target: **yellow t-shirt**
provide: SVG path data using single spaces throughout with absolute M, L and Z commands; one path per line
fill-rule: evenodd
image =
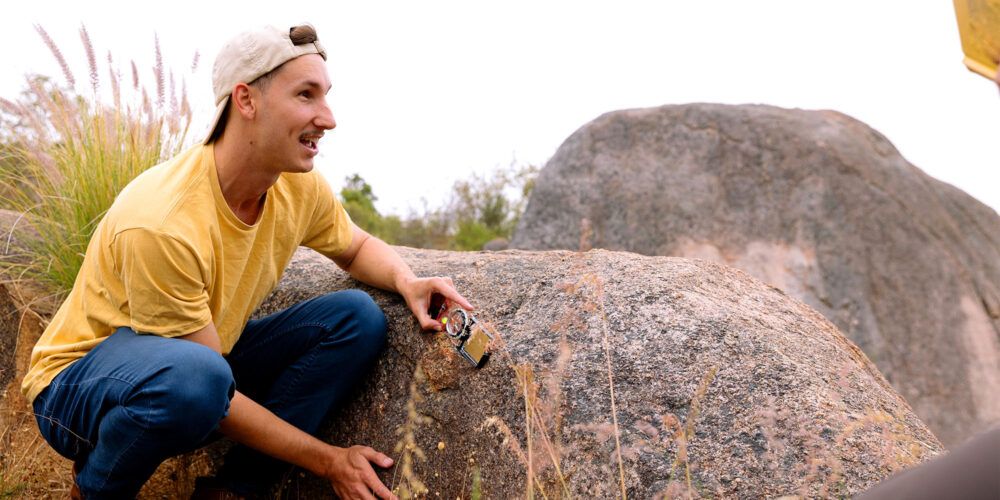
M 317 172 L 285 174 L 268 190 L 257 222 L 251 226 L 240 221 L 225 202 L 218 180 L 212 144 L 192 148 L 136 177 L 120 194 L 94 232 L 73 288 L 31 353 L 31 366 L 21 386 L 27 398 L 32 401 L 60 372 L 122 326 L 129 326 L 137 332 L 172 337 L 193 333 L 214 320 L 224 354 L 229 354 L 254 310 L 274 288 L 299 244 L 333 258 L 350 246 L 352 232 L 350 219 L 324 179 Z

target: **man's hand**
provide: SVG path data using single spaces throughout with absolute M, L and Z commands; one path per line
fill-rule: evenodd
M 355 225 L 352 229 L 353 233 L 351 245 L 345 251 L 332 259 L 338 266 L 347 271 L 356 279 L 378 288 L 399 293 L 404 299 L 423 329 L 439 331 L 444 327 L 427 313 L 432 294 L 438 293 L 468 310 L 473 310 L 472 305 L 457 292 L 451 279 L 446 277 L 417 278 L 410 268 L 391 247 L 379 239 L 370 235 Z
M 440 331 L 443 327 L 441 323 L 428 314 L 432 295 L 436 293 L 441 295 L 464 308 L 471 311 L 473 307 L 467 300 L 458 293 L 454 286 L 452 279 L 448 277 L 441 277 L 421 278 L 411 277 L 397 285 L 398 292 L 404 299 L 418 321 L 422 329 Z
M 338 497 L 342 499 L 371 499 L 378 498 L 395 500 L 397 497 L 381 482 L 371 465 L 371 462 L 384 468 L 390 467 L 393 462 L 391 458 L 369 447 L 361 446 L 353 446 L 349 448 L 334 447 L 333 458 L 326 473 L 322 474 L 329 479 L 334 490 Z
M 278 417 L 262 406 L 237 391 L 230 405 L 229 415 L 220 422 L 220 431 L 228 437 L 275 458 L 304 468 L 317 475 L 328 479 L 340 498 L 397 499 L 378 478 L 369 462 L 373 462 L 382 467 L 390 467 L 393 462 L 390 458 L 368 447 L 354 446 L 345 449 L 330 445 L 302 431 Z

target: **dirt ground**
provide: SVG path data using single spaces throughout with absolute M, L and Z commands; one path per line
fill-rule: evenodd
M 0 479 L 0 498 L 67 498 L 71 482 L 71 462 L 55 453 L 40 435 L 31 407 L 20 391 L 20 382 L 28 367 L 32 347 L 40 336 L 47 321 L 42 315 L 48 316 L 52 310 L 52 306 L 37 298 L 38 294 L 26 288 L 0 284 L 6 287 L 15 303 L 19 317 L 14 323 L 18 326 L 17 340 L 14 344 L 14 377 L 0 395 Z
M 31 499 L 67 498 L 72 484 L 71 461 L 57 454 L 45 441 L 39 432 L 32 409 L 20 390 L 20 382 L 28 368 L 32 348 L 44 330 L 47 320 L 58 305 L 44 299 L 38 291 L 25 286 L 15 286 L 8 283 L 0 286 L 5 287 L 15 304 L 19 317 L 16 322 L 18 332 L 14 348 L 14 378 L 0 394 L 0 498 Z M 188 498 L 192 491 L 195 478 L 212 472 L 215 457 L 226 444 L 220 443 L 205 450 L 174 458 L 162 464 L 140 493 L 139 499 L 167 499 Z

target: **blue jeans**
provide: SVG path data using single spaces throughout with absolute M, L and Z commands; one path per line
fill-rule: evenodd
M 314 435 L 328 412 L 347 397 L 374 363 L 386 341 L 386 320 L 381 310 L 365 292 L 350 290 L 317 297 L 266 317 L 249 322 L 231 353 L 225 359 L 207 347 L 190 341 L 138 334 L 128 328 L 121 328 L 58 375 L 33 403 L 40 432 L 57 452 L 74 461 L 78 470 L 77 483 L 85 498 L 133 498 L 164 459 L 195 450 L 217 438 L 219 423 L 227 414 L 231 398 L 237 389 L 286 421 Z M 238 444 L 229 451 L 216 479 L 243 493 L 263 492 L 284 470 L 281 463 Z

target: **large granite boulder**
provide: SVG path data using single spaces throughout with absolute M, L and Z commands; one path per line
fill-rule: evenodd
M 541 250 L 595 247 L 654 255 L 698 257 L 736 266 L 800 299 L 827 317 L 863 350 L 943 442 L 951 446 L 1000 421 L 1000 218 L 997 213 L 954 187 L 931 178 L 907 162 L 883 136 L 862 123 L 836 112 L 789 110 L 772 107 L 695 104 L 613 112 L 601 116 L 570 136 L 542 171 L 512 242 L 512 248 Z
M 609 252 L 438 252 L 398 248 L 419 275 L 452 275 L 459 289 L 478 306 L 476 314 L 500 334 L 493 357 L 482 370 L 474 370 L 458 357 L 442 334 L 422 333 L 399 296 L 365 287 L 385 310 L 389 323 L 389 347 L 358 395 L 332 417 L 322 437 L 335 445 L 366 444 L 391 454 L 398 465 L 381 476 L 400 492 L 405 487 L 452 499 L 478 492 L 485 498 L 522 497 L 532 487 L 546 495 L 607 498 L 624 493 L 636 499 L 661 494 L 753 499 L 780 495 L 843 496 L 861 491 L 894 472 L 940 453 L 942 446 L 858 348 L 813 309 L 735 269 L 704 261 Z M 19 328 L 6 322 L 0 336 L 17 336 L 17 375 L 0 401 L 0 422 L 17 440 L 4 445 L 18 456 L 33 456 L 31 491 L 68 483 L 69 464 L 43 444 L 16 386 L 45 319 L 34 315 Z M 259 314 L 267 314 L 314 295 L 359 285 L 330 262 L 311 251 L 301 250 Z M 225 440 L 210 448 L 166 462 L 143 491 L 140 498 L 184 498 L 190 494 L 194 478 L 216 469 Z M 328 484 L 308 475 L 294 474 L 281 484 L 278 497 L 331 498 Z
M 850 496 L 900 469 L 935 455 L 942 446 L 858 348 L 813 309 L 733 268 L 705 261 L 601 251 L 460 253 L 398 249 L 419 275 L 449 275 L 477 308 L 476 314 L 500 334 L 495 353 L 483 369 L 474 370 L 458 357 L 441 334 L 422 333 L 399 296 L 366 288 L 387 313 L 390 345 L 358 397 L 334 417 L 323 437 L 334 444 L 366 444 L 391 454 L 399 466 L 381 476 L 397 488 L 408 484 L 404 477 L 419 478 L 432 498 L 468 497 L 474 487 L 486 498 L 526 497 L 529 479 L 550 497 L 611 498 L 624 491 L 631 498 L 649 498 L 659 493 L 730 498 L 758 498 L 789 494 Z M 329 261 L 310 251 L 300 251 L 260 315 L 325 292 L 359 286 Z M 330 496 L 329 487 L 318 479 L 294 475 L 282 490 L 309 498 Z

